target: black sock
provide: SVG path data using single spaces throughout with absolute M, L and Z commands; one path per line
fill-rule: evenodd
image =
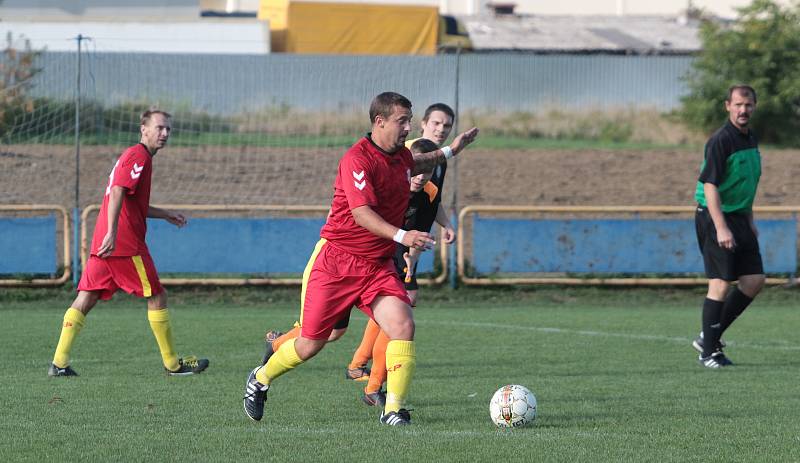
M 703 350 L 702 357 L 709 357 L 715 350 L 717 344 L 721 336 L 721 315 L 724 304 L 724 301 L 717 301 L 707 298 L 703 302 L 702 319 L 703 341 Z
M 729 294 L 725 300 L 720 319 L 720 338 L 722 334 L 747 307 L 751 303 L 753 299 L 747 296 L 736 287 Z

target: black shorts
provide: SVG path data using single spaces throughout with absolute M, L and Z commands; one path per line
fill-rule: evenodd
M 349 325 L 350 315 L 349 311 L 347 315 L 343 317 L 334 325 L 334 329 L 346 329 Z
M 696 210 L 695 221 L 698 244 L 703 258 L 706 276 L 710 279 L 721 279 L 727 281 L 737 280 L 739 276 L 763 274 L 763 263 L 759 248 L 758 240 L 750 225 L 749 219 L 745 214 L 729 213 L 724 214 L 725 220 L 732 233 L 736 245 L 732 251 L 721 248 L 717 241 L 717 232 L 707 208 L 698 205 Z
M 418 290 L 419 286 L 416 277 L 417 263 L 415 263 L 412 275 L 409 281 L 405 280 L 407 266 L 404 258 L 403 257 L 404 253 L 409 249 L 401 245 L 398 245 L 393 259 L 396 270 L 400 278 L 404 283 L 405 290 Z

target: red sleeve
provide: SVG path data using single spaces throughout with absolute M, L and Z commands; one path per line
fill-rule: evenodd
M 415 166 L 415 162 L 413 158 L 413 155 L 409 149 L 404 147 L 404 153 L 403 153 L 406 164 L 408 169 L 412 172 L 414 171 Z
M 377 200 L 374 189 L 374 185 L 377 180 L 375 177 L 372 164 L 362 153 L 350 151 L 342 159 L 339 166 L 339 178 L 341 182 L 341 186 L 347 198 L 348 206 L 350 210 L 366 205 L 373 207 L 377 205 Z
M 149 164 L 150 160 L 148 155 L 139 151 L 132 150 L 125 153 L 120 159 L 120 163 L 115 170 L 111 186 L 120 186 L 126 188 L 128 194 L 134 194 L 138 185 L 139 181 L 146 169 L 149 169 Z

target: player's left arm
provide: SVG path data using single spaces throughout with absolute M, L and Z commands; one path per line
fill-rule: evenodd
M 479 131 L 475 126 L 457 136 L 449 146 L 432 152 L 424 153 L 419 153 L 413 154 L 413 159 L 415 164 L 411 174 L 412 176 L 432 170 L 437 165 L 442 163 L 450 157 L 455 156 L 476 139 Z M 444 153 L 448 148 L 451 153 L 449 156 Z
M 414 269 L 422 250 L 414 248 L 410 248 L 408 251 L 403 254 L 403 258 L 405 262 L 406 266 L 406 274 L 404 277 L 404 281 L 407 283 L 411 282 L 411 279 L 414 273 Z
M 188 221 L 184 215 L 180 213 L 152 206 L 149 206 L 148 213 L 147 217 L 152 218 L 163 219 L 172 224 L 180 228 L 186 225 Z
M 446 244 L 453 244 L 456 240 L 456 233 L 454 228 L 452 225 L 444 208 L 440 203 L 438 207 L 435 221 L 443 227 L 442 236 L 442 241 Z

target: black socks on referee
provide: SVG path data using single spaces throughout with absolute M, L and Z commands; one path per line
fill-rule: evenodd
M 702 316 L 703 344 L 703 350 L 702 357 L 709 357 L 715 350 L 721 336 L 721 318 L 725 302 L 705 298 L 703 305 Z
M 717 301 L 707 298 L 704 300 L 702 316 L 703 344 L 703 357 L 708 357 L 715 351 L 723 332 L 740 316 L 753 300 L 742 292 L 740 291 L 738 287 L 734 287 L 729 293 L 724 301 Z
M 720 321 L 721 326 L 720 335 L 738 318 L 753 300 L 742 292 L 741 292 L 737 286 L 727 295 L 722 311 Z

